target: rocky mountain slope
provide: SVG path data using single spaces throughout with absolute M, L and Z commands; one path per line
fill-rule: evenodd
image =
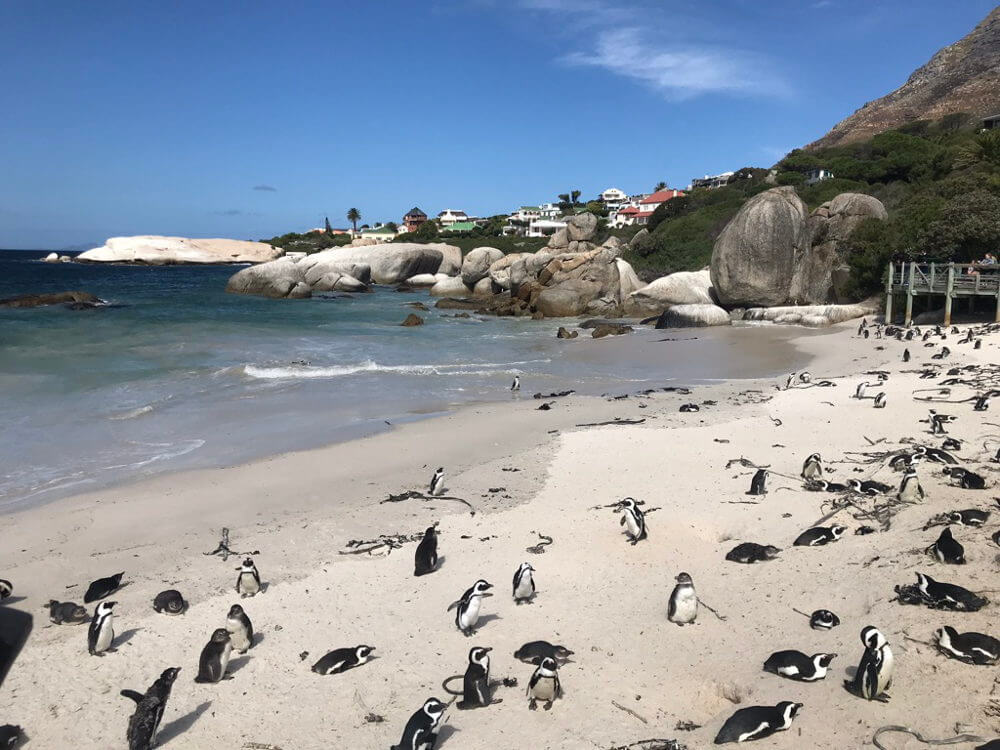
M 820 148 L 841 145 L 867 139 L 877 134 L 916 120 L 937 119 L 956 113 L 968 113 L 977 117 L 1000 114 L 1000 7 L 996 7 L 970 34 L 959 41 L 940 50 L 926 64 L 915 71 L 904 85 L 886 96 L 867 104 L 839 123 L 825 136 L 806 148 Z

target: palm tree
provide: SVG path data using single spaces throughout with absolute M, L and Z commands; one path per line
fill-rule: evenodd
M 571 194 L 571 202 L 576 205 L 579 201 L 578 200 L 581 194 L 581 190 L 572 190 L 570 196 Z
M 350 208 L 346 215 L 347 220 L 352 223 L 354 233 L 357 233 L 357 222 L 362 218 L 360 212 L 355 208 Z
M 661 181 L 657 183 L 656 184 L 654 188 L 654 192 L 658 192 L 662 190 L 666 189 L 668 183 Z
M 560 202 L 568 204 L 570 203 L 570 193 L 560 194 L 557 196 Z

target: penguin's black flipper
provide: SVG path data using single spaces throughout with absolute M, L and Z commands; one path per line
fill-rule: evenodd
M 120 691 L 120 695 L 121 695 L 134 701 L 138 704 L 142 701 L 144 697 L 143 694 L 133 690 L 126 689 Z

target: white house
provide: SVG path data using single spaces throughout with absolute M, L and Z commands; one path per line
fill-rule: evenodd
M 540 217 L 544 219 L 556 219 L 562 215 L 562 210 L 557 203 L 542 203 L 538 208 L 540 213 Z
M 826 180 L 834 178 L 834 174 L 828 170 L 820 168 L 814 169 L 806 173 L 806 179 L 805 184 L 810 185 Z
M 552 235 L 557 231 L 567 226 L 567 222 L 539 218 L 530 222 L 527 233 L 527 237 L 543 237 Z
M 445 209 L 439 213 L 437 217 L 439 223 L 442 228 L 446 228 L 456 223 L 469 221 L 469 217 L 464 211 L 452 209 Z
M 735 175 L 734 171 L 730 171 L 712 176 L 706 175 L 702 178 L 693 178 L 689 189 L 703 188 L 710 189 L 715 189 L 727 185 Z
M 613 213 L 617 211 L 628 203 L 629 197 L 622 191 L 616 188 L 609 188 L 600 193 L 600 199 L 605 205 L 609 212 Z

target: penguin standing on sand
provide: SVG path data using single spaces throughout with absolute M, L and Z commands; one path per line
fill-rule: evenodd
M 252 558 L 248 556 L 239 568 L 236 568 L 239 572 L 236 584 L 236 592 L 245 598 L 255 596 L 261 589 L 261 583 L 259 573 Z
M 463 699 L 456 704 L 457 708 L 464 710 L 488 706 L 492 702 L 489 683 L 490 667 L 490 661 L 489 652 L 493 649 L 485 647 L 473 647 L 468 654 L 468 664 L 463 679 Z M 452 694 L 457 694 L 447 689 L 447 684 L 452 678 L 445 681 L 445 690 Z
M 925 551 L 943 563 L 954 564 L 966 564 L 964 547 L 953 537 L 950 527 L 945 527 L 938 538 L 929 548 Z
M 121 690 L 119 694 L 132 700 L 137 704 L 135 711 L 129 720 L 126 737 L 129 750 L 149 750 L 155 746 L 155 737 L 174 683 L 181 668 L 167 668 L 144 694 L 129 690 Z
M 865 398 L 865 393 L 867 389 L 871 384 L 866 381 L 859 384 L 856 388 L 855 392 L 854 397 L 859 400 Z
M 647 538 L 647 532 L 645 518 L 644 514 L 634 499 L 629 497 L 619 502 L 617 507 L 622 511 L 620 525 L 624 526 L 630 542 L 634 547 L 639 541 Z
M 242 606 L 234 603 L 227 614 L 226 629 L 229 633 L 233 649 L 243 654 L 253 646 L 254 633 L 251 621 Z
M 908 469 L 902 478 L 898 494 L 901 501 L 911 503 L 921 502 L 924 498 L 924 492 L 918 478 L 917 473 L 914 469 Z
M 756 706 L 739 709 L 726 721 L 714 739 L 714 744 L 739 743 L 766 738 L 780 731 L 784 731 L 790 728 L 794 717 L 799 713 L 804 704 L 785 701 L 773 706 Z
M 536 589 L 533 577 L 534 569 L 529 562 L 524 562 L 519 567 L 515 573 L 513 579 L 513 598 L 518 605 L 526 602 L 530 603 L 536 593 Z
M 437 544 L 437 531 L 436 526 L 431 526 L 426 529 L 423 537 L 417 547 L 415 554 L 414 575 L 419 577 L 434 572 L 437 568 L 438 561 Z
M 971 664 L 984 665 L 994 665 L 1000 658 L 1000 641 L 988 635 L 972 632 L 959 634 L 953 627 L 946 626 L 936 631 L 937 645 L 941 651 L 951 657 Z
M 877 409 L 885 408 L 887 400 L 886 394 L 883 390 L 876 395 L 873 405 Z
M 226 678 L 230 678 L 226 673 L 230 660 L 232 649 L 230 633 L 225 628 L 219 628 L 214 631 L 209 641 L 202 650 L 199 661 L 199 670 L 194 682 L 203 683 L 217 683 Z
M 819 453 L 812 453 L 804 462 L 801 473 L 802 478 L 809 480 L 814 479 L 818 480 L 823 478 L 822 460 Z
M 527 691 L 529 698 L 529 707 L 532 711 L 537 709 L 537 701 L 541 700 L 545 702 L 544 710 L 550 710 L 555 699 L 561 696 L 561 687 L 555 660 L 550 658 L 544 658 L 535 670 L 530 679 Z
M 487 581 L 480 579 L 473 586 L 466 590 L 458 601 L 454 602 L 448 607 L 449 612 L 452 608 L 457 608 L 455 619 L 456 627 L 468 637 L 473 635 L 479 618 L 483 598 L 493 596 L 489 591 L 493 586 Z
M 833 660 L 838 655 L 833 653 L 818 653 L 810 656 L 795 650 L 786 650 L 772 653 L 764 663 L 763 670 L 795 681 L 812 682 L 824 679 Z
M 434 750 L 439 729 L 447 706 L 436 698 L 429 698 L 418 711 L 413 714 L 406 724 L 399 744 L 392 746 L 389 750 Z
M 22 728 L 18 725 L 8 724 L 0 725 L 0 748 L 14 748 L 24 736 Z
M 444 488 L 444 471 L 443 467 L 439 467 L 432 476 L 429 487 L 429 495 L 436 496 L 443 494 Z
M 670 596 L 668 604 L 668 620 L 681 626 L 694 622 L 697 616 L 698 608 L 698 600 L 691 576 L 685 572 L 681 572 L 675 577 L 676 584 Z
M 768 474 L 766 469 L 761 468 L 757 470 L 752 479 L 750 489 L 747 494 L 750 495 L 764 495 L 767 493 L 766 486 L 766 481 Z
M 84 603 L 87 604 L 105 598 L 113 593 L 121 586 L 121 582 L 124 572 L 123 572 L 104 578 L 98 579 L 90 583 L 84 597 Z
M 519 375 L 515 375 L 512 383 L 510 387 L 511 392 L 515 393 L 519 391 L 521 386 L 520 379 Z
M 356 647 L 336 649 L 326 654 L 311 667 L 312 672 L 324 675 L 338 674 L 366 663 L 370 660 L 375 647 L 360 645 Z
M 886 702 L 890 699 L 886 692 L 891 685 L 894 667 L 894 657 L 885 637 L 876 627 L 868 626 L 861 631 L 861 639 L 865 649 L 853 680 L 845 681 L 845 687 L 851 692 L 869 701 L 875 700 Z
M 11 582 L 7 580 L 0 579 L 0 600 L 3 600 L 11 596 L 13 590 L 13 586 Z
M 910 352 L 908 348 L 905 348 L 902 356 L 902 360 L 904 363 L 908 363 L 910 361 L 911 357 Z
M 112 651 L 111 646 L 114 638 L 113 617 L 113 607 L 118 603 L 113 601 L 100 603 L 96 608 L 88 630 L 88 651 L 91 655 L 103 656 L 106 651 Z

